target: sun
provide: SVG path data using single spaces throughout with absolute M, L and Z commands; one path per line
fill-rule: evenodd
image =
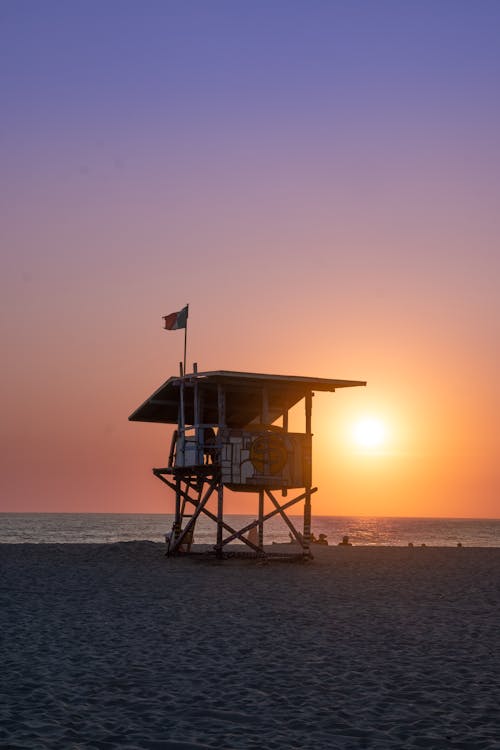
M 387 440 L 387 431 L 385 423 L 381 419 L 374 417 L 364 417 L 356 422 L 352 428 L 352 436 L 355 443 L 358 447 L 365 449 L 374 449 L 381 448 Z

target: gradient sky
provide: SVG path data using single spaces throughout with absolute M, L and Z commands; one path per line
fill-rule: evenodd
M 168 427 L 128 423 L 127 416 L 171 374 L 177 374 L 184 334 L 162 331 L 160 317 L 190 303 L 188 361 L 203 370 L 224 369 L 368 380 L 368 388 L 317 395 L 313 412 L 315 513 L 500 517 L 499 398 L 500 258 L 500 4 L 496 0 L 342 1 L 299 0 L 66 1 L 3 0 L 0 6 L 1 299 L 2 387 L 0 511 L 170 512 L 173 501 L 150 467 L 164 465 L 170 438 Z M 389 439 L 378 451 L 363 451 L 353 444 L 349 433 L 355 420 L 368 414 L 386 421 Z M 247 496 L 243 505 L 231 498 L 229 511 L 253 509 Z

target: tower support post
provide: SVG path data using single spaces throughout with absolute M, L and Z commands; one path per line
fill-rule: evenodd
M 303 555 L 308 558 L 311 557 L 310 549 L 311 539 L 311 494 L 312 472 L 312 457 L 311 453 L 312 435 L 312 398 L 313 394 L 310 389 L 305 396 L 305 430 L 307 445 L 305 460 L 307 466 L 304 509 L 303 544 Z
M 258 546 L 261 551 L 263 551 L 264 541 L 264 490 L 259 490 L 258 520 Z

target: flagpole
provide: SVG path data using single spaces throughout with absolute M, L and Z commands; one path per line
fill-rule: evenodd
M 184 343 L 184 356 L 183 365 L 184 377 L 186 374 L 186 362 L 187 340 L 187 335 L 188 319 L 189 305 L 186 305 L 187 310 L 185 330 Z

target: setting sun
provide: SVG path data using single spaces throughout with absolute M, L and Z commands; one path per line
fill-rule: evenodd
M 385 443 L 387 435 L 386 427 L 383 421 L 378 418 L 366 417 L 356 422 L 352 429 L 352 437 L 357 446 L 362 448 L 369 449 L 379 448 Z

